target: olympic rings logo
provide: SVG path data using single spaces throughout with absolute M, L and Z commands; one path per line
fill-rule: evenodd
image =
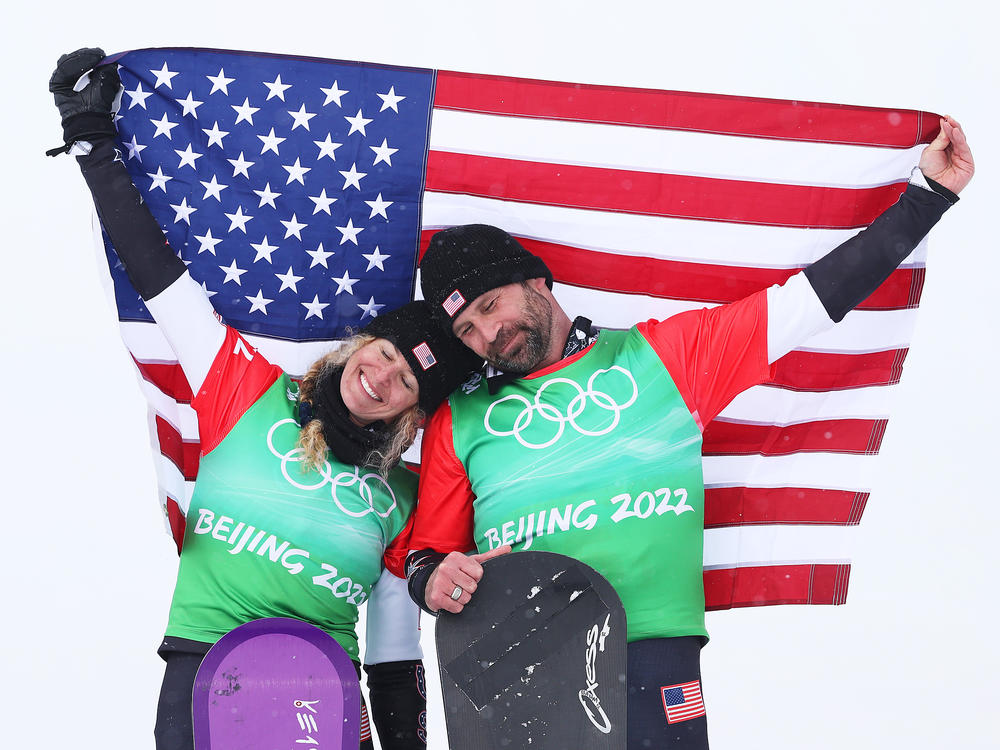
M 492 434 L 501 437 L 513 436 L 525 448 L 540 450 L 551 446 L 561 438 L 568 423 L 579 435 L 598 436 L 607 434 L 614 430 L 620 422 L 621 412 L 635 403 L 638 395 L 637 383 L 629 370 L 617 365 L 607 369 L 598 369 L 588 378 L 586 390 L 574 381 L 566 378 L 554 378 L 544 383 L 535 394 L 533 402 L 518 394 L 508 395 L 492 403 L 487 410 L 484 419 L 484 428 Z M 595 380 L 600 376 L 613 371 L 620 373 L 627 377 L 631 387 L 631 394 L 624 403 L 619 404 L 614 397 L 607 392 L 594 387 Z M 568 403 L 564 415 L 556 406 L 542 401 L 545 391 L 558 385 L 568 385 L 577 392 Z M 523 407 L 514 419 L 511 429 L 504 429 L 492 422 L 494 408 L 508 401 L 520 403 Z M 536 415 L 546 422 L 556 424 L 555 435 L 542 442 L 534 442 L 525 437 L 525 432 L 531 425 Z M 597 429 L 588 429 L 577 421 L 591 405 L 612 415 L 609 423 Z
M 352 471 L 343 471 L 334 476 L 331 464 L 326 460 L 318 470 L 319 481 L 312 483 L 304 483 L 292 477 L 288 465 L 301 463 L 304 451 L 300 448 L 295 448 L 285 453 L 279 452 L 272 441 L 277 428 L 289 423 L 299 428 L 294 419 L 288 418 L 276 422 L 269 430 L 267 436 L 267 445 L 272 454 L 281 461 L 281 472 L 285 479 L 296 488 L 308 491 L 318 490 L 328 483 L 332 485 L 331 490 L 332 499 L 344 514 L 358 518 L 374 513 L 383 518 L 388 517 L 397 505 L 394 493 L 391 487 L 379 474 L 371 472 L 361 475 L 359 467 L 354 466 Z M 343 505 L 338 497 L 338 488 L 352 488 L 355 484 L 359 485 L 357 493 L 365 502 L 368 507 L 360 512 L 351 510 Z M 383 512 L 375 508 L 373 491 L 369 483 L 371 479 L 382 485 L 392 501 L 390 506 Z M 302 471 L 295 471 L 302 477 Z

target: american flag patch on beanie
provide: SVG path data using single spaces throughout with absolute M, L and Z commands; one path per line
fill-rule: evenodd
M 457 289 L 443 301 L 442 306 L 449 317 L 453 317 L 457 311 L 467 302 L 460 292 Z
M 437 363 L 432 351 L 426 342 L 423 342 L 411 350 L 424 371 Z

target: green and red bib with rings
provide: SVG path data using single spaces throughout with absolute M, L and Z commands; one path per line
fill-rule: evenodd
M 330 453 L 320 470 L 305 470 L 298 447 L 297 386 L 290 378 L 247 347 L 231 330 L 195 403 L 204 445 L 214 446 L 201 458 L 197 481 L 189 508 L 177 582 L 166 632 L 170 636 L 212 643 L 238 625 L 263 617 L 288 617 L 308 620 L 333 636 L 353 659 L 359 658 L 355 628 L 359 609 L 381 574 L 384 549 L 402 530 L 414 507 L 418 477 L 400 465 L 384 479 L 374 470 L 340 463 Z
M 706 634 L 702 566 L 704 507 L 701 432 L 663 362 L 636 328 L 623 332 L 603 331 L 591 349 L 556 370 L 515 380 L 492 397 L 482 381 L 468 384 L 450 398 L 455 452 L 473 483 L 476 546 L 481 552 L 509 543 L 516 549 L 539 549 L 576 557 L 606 577 L 620 595 L 628 617 L 628 640 Z

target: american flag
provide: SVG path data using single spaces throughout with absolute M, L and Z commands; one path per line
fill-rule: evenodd
M 298 375 L 346 329 L 407 301 L 415 291 L 417 253 L 436 229 L 466 222 L 500 225 L 546 261 L 556 277 L 555 295 L 570 316 L 587 315 L 600 327 L 620 328 L 701 306 L 725 303 L 785 279 L 864 227 L 899 196 L 923 146 L 936 132 L 938 116 L 923 112 L 563 83 L 270 55 L 189 49 L 149 49 L 116 55 L 125 89 L 118 120 L 123 160 L 174 247 L 209 294 L 217 311 L 275 363 Z M 923 283 L 926 247 L 922 244 L 876 293 L 840 325 L 779 360 L 775 380 L 739 396 L 705 431 L 706 526 L 705 577 L 708 609 L 787 603 L 842 603 L 847 595 L 850 537 L 861 518 L 887 417 L 887 401 L 900 376 Z M 198 464 L 197 431 L 189 391 L 169 349 L 108 250 L 123 336 L 139 367 L 148 400 L 163 506 L 178 539 Z
M 706 714 L 699 680 L 661 688 L 661 696 L 667 717 L 668 723 L 672 724 L 702 716 Z

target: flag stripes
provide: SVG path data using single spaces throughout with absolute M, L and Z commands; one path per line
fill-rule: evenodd
M 861 228 L 869 223 L 900 196 L 905 186 L 899 183 L 863 189 L 814 186 L 806 187 L 776 183 L 755 182 L 529 161 L 431 151 L 427 162 L 426 189 L 432 191 L 591 210 L 680 218 L 806 228 Z
M 586 288 L 708 303 L 724 303 L 736 301 L 764 287 L 783 283 L 800 268 L 794 267 L 784 269 L 743 266 L 729 266 L 625 255 L 520 237 L 520 242 L 528 250 L 543 259 L 554 275 L 562 283 Z M 893 273 L 871 296 L 858 306 L 863 310 L 884 310 L 905 309 L 917 306 L 924 279 L 924 268 L 901 268 Z M 425 230 L 420 237 L 424 249 L 435 230 Z M 719 283 L 720 275 L 726 279 L 724 284 Z
M 800 101 L 784 101 L 746 97 L 568 83 L 446 71 L 438 71 L 434 108 L 485 112 L 510 116 L 582 121 L 777 139 L 902 148 L 929 142 L 937 132 L 937 117 L 913 110 L 895 110 Z
M 804 487 L 772 487 L 764 488 L 742 487 L 717 487 L 706 490 L 706 528 L 772 523 L 801 524 L 858 525 L 870 493 L 845 490 L 829 490 Z
M 843 604 L 846 600 L 850 571 L 850 566 L 841 564 L 802 564 L 795 565 L 754 566 L 705 570 L 706 610 L 783 604 Z

